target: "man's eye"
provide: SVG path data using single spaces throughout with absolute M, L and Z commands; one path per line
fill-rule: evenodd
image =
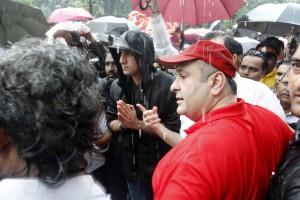
M 177 74 L 178 77 L 182 78 L 182 79 L 186 77 L 184 74 Z
M 300 73 L 300 62 L 294 62 L 290 64 L 292 65 L 292 70 L 297 73 Z

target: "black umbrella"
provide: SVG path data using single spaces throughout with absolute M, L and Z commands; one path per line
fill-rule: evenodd
M 27 36 L 32 37 L 44 37 L 45 33 L 49 28 L 45 17 L 40 9 L 32 7 L 16 2 L 8 0 L 1 0 L 0 9 L 0 46 L 8 44 L 10 42 L 17 42 L 23 37 Z
M 300 33 L 300 4 L 292 3 L 285 3 L 281 4 L 264 4 L 257 7 L 248 12 L 244 17 L 244 21 L 240 21 L 238 25 L 238 29 L 248 29 L 265 34 L 281 36 L 290 36 L 291 34 L 295 35 Z

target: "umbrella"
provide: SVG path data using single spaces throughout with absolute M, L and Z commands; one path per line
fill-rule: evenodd
M 243 53 L 246 53 L 249 49 L 253 48 L 257 48 L 256 47 L 259 43 L 260 42 L 256 40 L 248 37 L 234 37 L 235 40 L 239 42 L 242 46 L 243 49 Z
M 45 33 L 49 28 L 45 17 L 40 9 L 25 5 L 17 2 L 6 0 L 1 0 L 0 9 L 0 46 L 8 44 L 10 42 L 14 43 L 20 40 L 21 38 L 26 36 L 31 37 L 44 37 Z
M 244 0 L 158 0 L 158 2 L 160 9 L 165 21 L 171 22 L 175 22 L 193 25 L 197 25 L 210 22 L 221 19 L 230 19 L 234 14 L 245 2 Z M 135 10 L 141 11 L 139 4 L 139 0 L 131 0 L 132 4 L 132 8 Z M 148 16 L 150 12 L 149 9 L 141 12 L 145 12 Z
M 60 8 L 53 11 L 48 18 L 48 20 L 47 20 L 49 24 L 53 24 L 61 22 L 70 21 L 85 21 L 93 18 L 93 17 L 89 12 L 82 8 L 77 8 L 70 7 L 66 8 Z
M 253 30 L 260 33 L 265 34 L 283 36 L 288 36 L 294 34 L 300 33 L 300 4 L 292 3 L 285 3 L 281 4 L 264 4 L 257 7 L 248 12 L 244 17 L 246 20 L 239 22 L 238 29 L 246 29 Z
M 115 37 L 119 37 L 123 33 L 128 30 L 139 30 L 139 29 L 134 23 L 130 21 L 125 18 L 121 18 L 112 16 L 103 16 L 105 17 L 100 17 L 92 20 L 87 23 L 87 25 L 90 29 L 91 32 L 96 39 L 103 42 L 108 43 L 110 42 L 108 36 L 110 35 Z
M 46 32 L 47 39 L 49 43 L 54 43 L 54 36 L 57 31 L 62 30 L 70 32 L 75 32 L 79 34 L 81 36 L 87 35 L 90 31 L 89 27 L 82 23 L 84 22 L 70 21 L 66 21 L 68 22 L 61 22 L 54 25 L 51 29 Z

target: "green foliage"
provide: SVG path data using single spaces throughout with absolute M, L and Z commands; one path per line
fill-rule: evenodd
M 57 8 L 68 7 L 81 7 L 92 11 L 93 16 L 98 17 L 105 15 L 111 15 L 123 17 L 127 17 L 128 14 L 131 10 L 130 0 L 14 0 L 28 5 L 30 5 L 36 7 L 41 8 L 47 18 L 51 13 L 51 12 Z

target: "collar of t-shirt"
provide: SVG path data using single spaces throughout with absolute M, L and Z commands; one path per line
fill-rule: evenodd
M 245 103 L 243 99 L 237 98 L 237 103 L 232 104 L 228 106 L 219 108 L 209 112 L 203 115 L 200 120 L 199 119 L 196 123 L 186 130 L 185 131 L 188 135 L 193 133 L 197 131 L 198 129 L 202 127 L 206 124 L 210 123 L 219 119 L 228 117 L 241 116 L 241 114 L 245 112 L 245 108 L 244 105 Z

